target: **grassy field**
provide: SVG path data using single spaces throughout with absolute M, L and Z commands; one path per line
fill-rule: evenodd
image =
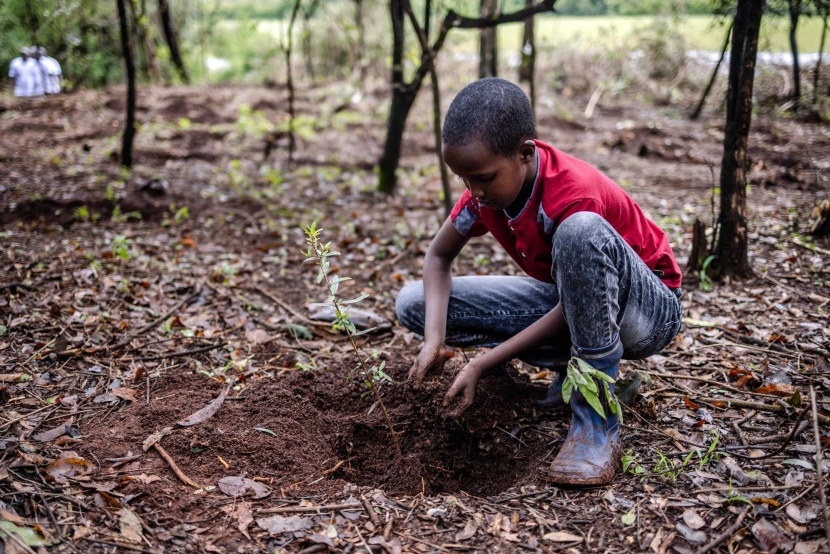
M 655 21 L 653 16 L 618 16 L 584 17 L 544 16 L 537 19 L 537 39 L 550 46 L 571 45 L 578 42 L 594 45 L 598 43 L 617 44 L 624 38 L 633 38 Z M 720 50 L 726 29 L 715 18 L 708 16 L 688 16 L 683 18 L 677 28 L 684 38 L 688 50 Z M 787 20 L 783 18 L 765 18 L 761 32 L 760 51 L 785 52 L 789 51 L 788 35 L 789 29 Z M 798 44 L 801 53 L 818 52 L 822 22 L 818 18 L 804 19 L 799 23 Z M 499 26 L 499 38 L 504 49 L 518 49 L 522 31 L 520 23 Z M 453 45 L 477 53 L 476 33 L 472 31 L 457 31 L 452 32 Z M 259 31 L 279 36 L 285 24 L 279 20 L 259 20 L 256 25 Z M 235 22 L 227 21 L 226 28 L 234 26 Z

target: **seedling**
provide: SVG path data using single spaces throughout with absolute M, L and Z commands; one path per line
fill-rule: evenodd
M 600 386 L 602 390 L 602 397 L 611 413 L 618 415 L 622 424 L 622 411 L 618 399 L 610 391 L 608 384 L 616 383 L 614 379 L 591 366 L 581 358 L 573 357 L 567 367 L 567 373 L 562 386 L 562 395 L 565 405 L 569 403 L 571 395 L 574 389 L 581 393 L 589 404 L 603 419 L 607 418 L 603 402 L 600 398 Z
M 399 465 L 403 468 L 403 459 L 397 435 L 380 393 L 380 385 L 385 381 L 391 382 L 391 378 L 384 372 L 385 362 L 369 367 L 372 357 L 364 355 L 354 338 L 372 331 L 372 328 L 358 332 L 348 311 L 352 305 L 368 297 L 366 293 L 352 299 L 342 300 L 337 295 L 340 283 L 351 279 L 329 274 L 330 266 L 329 258 L 340 254 L 330 250 L 331 243 L 322 243 L 320 239 L 321 229 L 317 229 L 315 222 L 303 229 L 307 237 L 308 250 L 305 254 L 306 258 L 305 263 L 314 263 L 319 269 L 316 280 L 318 284 L 324 284 L 328 292 L 327 301 L 315 305 L 334 308 L 335 317 L 332 325 L 335 329 L 345 331 L 358 362 L 357 366 L 348 374 L 347 381 L 357 372 L 364 381 L 368 393 L 374 395 L 375 403 L 372 408 L 379 406 L 381 410 L 394 444 Z

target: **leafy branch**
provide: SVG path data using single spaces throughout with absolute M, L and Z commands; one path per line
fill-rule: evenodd
M 615 383 L 614 379 L 591 366 L 580 358 L 572 357 L 567 367 L 567 373 L 562 386 L 562 396 L 565 403 L 569 403 L 571 395 L 575 389 L 582 394 L 589 404 L 603 419 L 607 419 L 603 400 L 611 413 L 619 416 L 622 423 L 622 412 L 619 401 L 615 395 L 611 393 L 608 385 Z
M 323 243 L 320 239 L 322 229 L 317 229 L 315 221 L 303 229 L 307 237 L 308 250 L 305 254 L 306 258 L 305 263 L 314 263 L 319 270 L 316 280 L 317 284 L 324 284 L 328 292 L 327 301 L 313 305 L 333 308 L 335 316 L 332 327 L 337 330 L 345 331 L 358 361 L 357 366 L 348 374 L 347 381 L 358 371 L 368 390 L 375 397 L 375 405 L 380 407 L 393 440 L 399 465 L 403 467 L 403 459 L 397 435 L 380 393 L 380 385 L 384 382 L 391 382 L 391 378 L 384 372 L 385 362 L 369 367 L 372 358 L 364 355 L 354 339 L 359 336 L 371 332 L 374 328 L 367 329 L 358 332 L 348 311 L 350 306 L 368 297 L 368 294 L 362 294 L 355 298 L 343 300 L 337 296 L 339 284 L 352 279 L 329 274 L 330 265 L 329 258 L 340 254 L 330 249 L 331 243 Z

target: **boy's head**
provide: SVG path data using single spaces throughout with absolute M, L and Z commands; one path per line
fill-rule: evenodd
M 526 200 L 536 175 L 535 127 L 530 102 L 520 87 L 503 79 L 489 78 L 477 81 L 465 87 L 453 100 L 446 116 L 442 136 L 442 156 L 452 172 L 461 178 L 473 197 L 484 207 L 512 212 Z
M 493 155 L 512 156 L 524 141 L 535 138 L 535 128 L 533 114 L 529 99 L 522 89 L 511 82 L 498 78 L 485 78 L 467 85 L 453 100 L 446 115 L 442 135 L 442 141 L 445 146 L 458 146 L 480 141 L 487 145 Z

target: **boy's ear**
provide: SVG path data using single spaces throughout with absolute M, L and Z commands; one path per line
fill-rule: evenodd
M 533 160 L 536 148 L 536 143 L 532 140 L 527 140 L 520 146 L 520 152 L 521 158 L 523 163 L 528 163 Z

